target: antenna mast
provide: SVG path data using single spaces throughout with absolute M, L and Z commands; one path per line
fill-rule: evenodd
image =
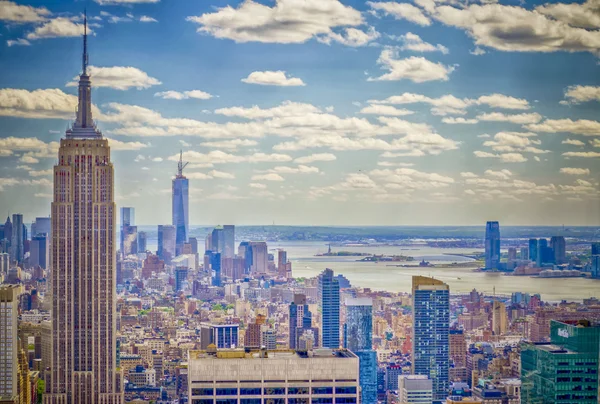
M 84 13 L 84 29 L 83 46 L 83 50 L 82 67 L 83 75 L 87 74 L 88 59 L 87 46 L 87 11 L 85 8 Z

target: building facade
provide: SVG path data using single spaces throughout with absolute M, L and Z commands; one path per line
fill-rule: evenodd
M 176 257 L 176 230 L 175 226 L 167 225 L 158 225 L 158 246 L 157 255 L 163 260 L 167 263 L 170 263 L 172 259 Z
M 83 72 L 80 77 L 78 91 L 79 102 L 76 121 L 60 142 L 58 161 L 53 170 L 54 182 L 52 209 L 51 253 L 52 305 L 52 354 L 49 378 L 46 382 L 47 392 L 44 396 L 44 404 L 119 404 L 123 402 L 122 377 L 116 366 L 116 303 L 115 299 L 116 235 L 116 207 L 114 201 L 114 169 L 110 159 L 110 148 L 107 141 L 97 129 L 92 119 L 91 82 L 87 70 L 86 34 L 84 36 Z
M 500 261 L 500 227 L 498 221 L 490 221 L 486 223 L 485 242 L 485 269 L 498 269 Z
M 187 243 L 189 232 L 189 181 L 183 174 L 183 170 L 185 166 L 182 160 L 182 155 L 181 153 L 176 176 L 172 181 L 172 224 L 175 228 L 176 236 L 175 234 L 176 253 L 180 254 L 183 248 L 183 244 Z
M 413 306 L 413 335 L 412 358 L 412 374 L 428 376 L 432 381 L 433 396 L 434 402 L 442 402 L 447 396 L 449 385 L 449 291 L 448 285 L 436 279 L 419 276 L 414 276 L 412 280 Z
M 214 352 L 190 351 L 188 361 L 188 373 L 189 383 L 188 392 L 189 402 L 193 404 L 213 404 L 216 400 L 223 404 L 245 404 L 276 403 L 280 404 L 321 403 L 344 403 L 353 404 L 359 402 L 358 367 L 358 358 L 351 351 L 326 349 L 306 352 L 282 351 L 269 351 L 265 350 L 247 353 L 242 350 L 218 350 Z
M 521 400 L 522 404 L 598 404 L 598 382 L 600 339 L 600 326 L 594 325 L 586 320 L 567 322 L 553 321 L 551 323 L 551 343 L 524 343 L 521 348 L 521 381 L 522 385 Z
M 18 341 L 18 316 L 19 296 L 21 292 L 21 287 L 17 285 L 0 285 L 0 391 L 0 402 L 19 403 L 18 372 L 18 355 L 20 347 Z
M 321 341 L 320 346 L 326 348 L 337 349 L 340 345 L 340 289 L 338 281 L 331 269 L 326 269 L 319 275 L 318 282 L 318 297 L 321 309 L 321 329 L 320 335 Z

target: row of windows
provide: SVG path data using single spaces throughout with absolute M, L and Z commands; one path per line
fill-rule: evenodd
M 192 388 L 192 395 L 211 396 L 213 395 L 220 396 L 238 395 L 238 388 L 219 388 L 215 389 L 211 388 Z M 267 395 L 286 395 L 285 387 L 266 387 L 262 389 L 262 394 Z M 357 390 L 355 386 L 348 386 L 346 387 L 335 387 L 335 394 L 356 394 Z M 333 394 L 333 387 L 312 387 L 312 394 L 318 395 L 327 394 Z M 261 395 L 261 388 L 239 388 L 239 395 Z M 287 393 L 291 395 L 298 394 L 309 394 L 309 387 L 289 387 Z
M 238 403 L 238 399 L 215 399 L 217 400 L 209 399 L 195 399 L 190 401 L 193 404 L 286 404 L 286 398 L 270 398 L 262 400 L 258 398 L 240 399 Z M 311 400 L 307 398 L 287 398 L 287 404 L 334 404 L 333 398 L 314 398 Z M 355 397 L 347 397 L 343 398 L 335 398 L 335 404 L 357 404 L 357 401 Z

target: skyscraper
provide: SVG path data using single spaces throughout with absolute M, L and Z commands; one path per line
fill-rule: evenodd
M 189 232 L 189 218 L 188 214 L 189 196 L 189 181 L 183 174 L 183 170 L 188 163 L 183 163 L 181 152 L 176 176 L 172 181 L 172 223 L 176 230 L 176 244 L 177 254 L 179 254 L 183 248 L 183 244 L 187 243 Z
M 51 221 L 50 217 L 37 217 L 31 227 L 31 236 L 32 238 L 38 235 L 45 234 L 49 235 L 51 230 Z
M 344 347 L 352 351 L 372 349 L 372 331 L 373 327 L 372 304 L 372 299 L 368 298 L 349 298 L 345 300 L 346 312 L 346 321 L 344 325 Z
M 137 228 L 135 225 L 135 211 L 133 207 L 123 207 L 120 209 L 121 213 L 120 250 L 124 256 L 132 254 L 137 254 Z
M 529 260 L 534 261 L 534 263 L 537 259 L 537 239 L 533 238 L 529 239 L 528 246 L 529 246 L 528 250 L 529 254 Z
M 331 269 L 327 268 L 319 275 L 318 282 L 318 297 L 321 308 L 321 328 L 320 332 L 321 342 L 321 347 L 336 349 L 340 347 L 340 289 L 338 281 Z
M 506 305 L 502 302 L 494 300 L 492 310 L 492 330 L 495 335 L 502 335 L 506 333 L 508 326 L 508 320 L 506 308 Z
M 167 263 L 170 263 L 171 259 L 175 257 L 176 251 L 176 227 L 169 225 L 158 225 L 158 248 L 157 255 Z
M 145 253 L 147 250 L 147 236 L 146 232 L 142 231 L 141 230 L 138 234 L 137 242 L 138 244 L 138 253 Z
M 372 299 L 368 298 L 358 298 L 352 299 L 350 298 L 345 300 L 346 312 L 346 321 L 344 325 L 344 347 L 355 353 L 359 358 L 359 381 L 361 388 L 361 403 L 368 404 L 377 404 L 377 354 L 372 348 L 372 332 L 373 326 L 372 303 Z
M 432 381 L 434 402 L 440 402 L 446 398 L 449 386 L 449 286 L 441 281 L 431 278 L 419 276 L 413 276 L 412 281 L 413 307 L 413 335 L 412 358 L 412 374 L 428 376 Z
M 498 221 L 488 221 L 486 225 L 485 242 L 485 269 L 498 269 L 500 261 L 500 229 Z
M 79 80 L 78 93 L 79 100 L 76 121 L 61 140 L 58 155 L 58 163 L 54 167 L 54 186 L 52 208 L 51 254 L 52 282 L 52 353 L 49 378 L 46 385 L 45 404 L 118 404 L 123 403 L 122 378 L 116 367 L 116 311 L 115 290 L 116 242 L 115 238 L 116 208 L 114 201 L 114 169 L 110 159 L 110 148 L 107 140 L 96 127 L 92 119 L 91 82 L 87 70 L 87 34 L 84 35 L 83 70 Z
M 24 253 L 24 231 L 25 229 L 23 221 L 23 214 L 13 214 L 12 227 L 11 251 L 11 259 L 19 264 L 23 263 Z
M 540 266 L 544 263 L 548 262 L 546 259 L 549 255 L 547 251 L 548 247 L 548 243 L 547 239 L 543 238 L 542 239 L 538 239 L 537 243 L 536 256 L 536 263 L 539 267 Z
M 564 236 L 552 236 L 550 242 L 550 247 L 552 248 L 554 255 L 554 264 L 564 264 L 566 261 L 566 242 Z
M 250 242 L 249 247 L 251 251 L 251 262 L 250 273 L 268 273 L 268 250 L 266 242 L 262 241 L 260 242 Z
M 235 225 L 223 225 L 223 246 L 221 252 L 224 258 L 233 258 L 235 255 Z
M 318 336 L 318 330 L 312 328 L 312 315 L 306 302 L 306 296 L 302 294 L 294 294 L 294 300 L 289 306 L 289 345 L 290 349 L 298 349 L 298 340 L 301 335 L 302 337 L 303 332 L 307 330 L 313 330 L 313 335 Z M 318 338 L 313 344 L 318 345 Z
M 18 335 L 18 318 L 19 296 L 21 292 L 21 286 L 15 285 L 0 285 L 0 342 L 0 378 L 0 402 L 19 403 L 19 394 L 17 372 L 18 367 L 17 365 L 19 344 L 17 339 Z
M 48 236 L 44 234 L 32 236 L 30 247 L 30 264 L 32 267 L 39 266 L 44 269 L 48 268 L 47 267 L 49 250 L 48 247 Z

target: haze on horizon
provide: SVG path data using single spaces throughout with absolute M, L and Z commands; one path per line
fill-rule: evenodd
M 484 225 L 487 220 L 499 220 L 501 225 L 600 225 L 600 60 L 600 25 L 597 1 L 568 3 L 461 2 L 451 5 L 433 0 L 409 2 L 314 0 L 232 1 L 227 7 L 223 1 L 97 0 L 85 2 L 91 34 L 89 45 L 95 119 L 104 135 L 110 139 L 116 176 L 117 205 L 135 207 L 137 224 L 171 223 L 171 184 L 181 149 L 190 181 L 190 223 L 312 225 Z M 82 1 L 17 0 L 0 2 L 0 125 L 0 207 L 11 213 L 24 213 L 26 222 L 49 214 L 53 167 L 60 141 L 77 105 L 75 78 L 81 70 Z

